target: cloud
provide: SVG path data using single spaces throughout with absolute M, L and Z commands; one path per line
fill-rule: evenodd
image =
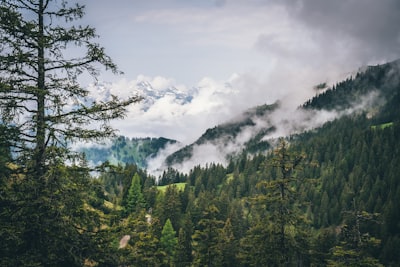
M 89 17 L 96 23 L 107 49 L 126 72 L 132 80 L 139 73 L 155 76 L 173 77 L 191 87 L 204 77 L 212 77 L 218 80 L 225 79 L 234 72 L 242 74 L 268 69 L 278 61 L 280 65 L 313 67 L 315 72 L 325 73 L 328 78 L 339 71 L 346 72 L 356 69 L 361 65 L 380 63 L 400 57 L 400 2 L 396 0 L 353 0 L 331 1 L 307 0 L 225 0 L 191 1 L 171 0 L 142 2 L 122 0 L 116 5 L 104 0 L 94 1 L 87 1 Z M 111 20 L 113 24 L 111 29 L 109 25 Z
M 170 155 L 180 149 L 184 146 L 182 143 L 170 143 L 166 145 L 164 149 L 160 150 L 156 156 L 154 157 L 148 158 L 147 163 L 147 172 L 156 177 L 160 176 L 167 167 L 165 163 L 165 159 Z
M 351 57 L 365 62 L 380 60 L 389 60 L 399 56 L 400 50 L 400 29 L 398 26 L 400 23 L 400 2 L 396 0 L 384 0 L 380 1 L 368 0 L 319 1 L 317 0 L 299 0 L 295 6 L 291 1 L 284 1 L 284 3 L 289 13 L 293 18 L 301 23 L 307 28 L 319 35 L 321 39 L 338 42 L 347 43 L 351 51 L 356 54 Z
M 228 105 L 231 98 L 237 92 L 223 81 L 216 81 L 210 78 L 203 78 L 197 85 L 195 89 L 191 88 L 193 94 L 191 102 L 183 103 L 172 94 L 167 94 L 158 99 L 153 99 L 150 104 L 145 102 L 150 100 L 144 98 L 143 103 L 135 104 L 129 107 L 127 116 L 124 120 L 113 122 L 113 126 L 119 130 L 121 134 L 130 137 L 164 137 L 179 140 L 177 141 L 188 142 L 195 140 L 205 129 L 216 125 L 232 115 Z M 133 94 L 141 91 L 140 83 L 147 82 L 156 91 L 161 91 L 171 87 L 178 89 L 180 91 L 191 91 L 184 86 L 177 84 L 174 80 L 161 77 L 157 77 L 153 78 L 140 75 L 135 80 L 129 81 L 124 80 L 119 82 L 107 85 L 111 92 L 123 97 Z M 91 89 L 96 91 L 95 86 Z M 144 108 L 148 104 L 151 106 Z

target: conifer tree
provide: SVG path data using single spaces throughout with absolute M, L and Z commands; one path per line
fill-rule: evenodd
M 88 99 L 90 92 L 79 84 L 79 77 L 86 72 L 96 78 L 101 67 L 119 74 L 117 67 L 105 53 L 104 49 L 94 41 L 97 36 L 94 28 L 87 26 L 77 26 L 76 21 L 84 17 L 84 6 L 77 4 L 69 6 L 68 1 L 42 0 L 2 0 L 0 6 L 0 34 L 2 42 L 0 49 L 0 106 L 2 123 L 8 127 L 14 126 L 19 132 L 18 143 L 14 145 L 14 150 L 20 158 L 20 167 L 27 170 L 30 175 L 39 178 L 45 175 L 48 168 L 55 158 L 65 158 L 71 155 L 68 145 L 76 140 L 89 140 L 107 137 L 114 133 L 109 124 L 110 120 L 123 117 L 126 106 L 138 100 L 135 96 L 122 101 L 114 96 L 103 102 Z M 72 52 L 71 48 L 78 48 Z
M 305 155 L 291 152 L 289 149 L 289 145 L 282 137 L 279 141 L 278 146 L 274 152 L 274 156 L 271 162 L 272 168 L 279 170 L 272 177 L 266 178 L 269 180 L 258 183 L 258 188 L 265 193 L 261 194 L 251 200 L 255 205 L 265 209 L 260 216 L 261 220 L 257 222 L 254 228 L 255 232 L 261 230 L 262 235 L 268 236 L 269 247 L 274 258 L 269 265 L 288 266 L 292 263 L 302 261 L 302 257 L 303 251 L 306 251 L 305 232 L 303 232 L 304 219 L 299 210 L 299 206 L 301 202 L 296 191 L 303 179 L 297 176 L 296 171 Z M 261 226 L 260 223 L 268 225 Z
M 7 196 L 8 206 L 0 209 L 0 217 L 8 219 L 10 230 L 14 237 L 11 243 L 2 248 L 1 254 L 8 253 L 3 258 L 9 258 L 11 262 L 0 262 L 5 266 L 82 266 L 84 262 L 106 254 L 98 252 L 100 221 L 98 215 L 85 206 L 89 201 L 90 183 L 88 169 L 80 160 L 79 156 L 69 148 L 73 142 L 105 138 L 114 134 L 109 122 L 124 116 L 126 106 L 139 100 L 136 96 L 123 100 L 113 96 L 101 102 L 89 98 L 90 92 L 79 84 L 79 76 L 86 73 L 96 78 L 102 68 L 119 74 L 117 67 L 105 53 L 104 48 L 95 42 L 97 36 L 94 28 L 87 26 L 79 26 L 78 20 L 84 16 L 84 6 L 77 4 L 69 4 L 67 0 L 1 0 L 0 8 L 0 120 L 5 130 L 5 136 L 13 136 L 10 146 L 15 164 L 8 178 Z M 13 181 L 10 176 L 19 178 Z
M 225 223 L 217 218 L 219 211 L 214 204 L 209 204 L 203 212 L 202 218 L 199 222 L 193 235 L 193 241 L 194 257 L 193 262 L 195 266 L 221 266 L 221 252 L 218 247 L 219 243 L 220 233 Z
M 164 225 L 161 234 L 160 243 L 161 247 L 165 253 L 167 258 L 165 262 L 169 267 L 172 263 L 174 258 L 176 246 L 178 241 L 176 236 L 176 232 L 173 227 L 171 222 L 168 218 Z
M 237 243 L 238 243 L 233 233 L 233 229 L 232 224 L 230 218 L 228 218 L 225 223 L 225 224 L 220 233 L 220 238 L 218 248 L 221 253 L 221 266 L 229 267 L 232 266 L 238 266 L 236 256 L 238 251 L 238 247 Z
M 134 173 L 136 174 L 133 176 L 131 184 L 128 192 L 127 205 L 127 211 L 130 212 L 134 212 L 139 210 L 143 208 L 145 208 L 145 200 L 142 191 L 140 180 L 138 173 Z
M 380 223 L 377 219 L 380 214 L 372 214 L 365 211 L 360 211 L 356 206 L 355 200 L 353 198 L 353 208 L 349 211 L 344 212 L 345 223 L 341 228 L 339 244 L 332 248 L 332 257 L 327 262 L 329 266 L 384 266 L 379 263 L 379 260 L 375 258 L 371 255 L 371 251 L 379 246 L 381 241 L 373 236 L 369 233 L 363 232 L 361 228 L 363 224 L 370 222 L 376 223 Z
M 177 267 L 182 267 L 189 266 L 192 261 L 192 240 L 193 226 L 190 213 L 187 213 L 183 222 L 183 224 L 179 231 L 178 236 L 178 241 L 176 249 L 176 254 L 175 258 L 174 263 Z
M 129 216 L 121 225 L 124 231 L 124 234 L 130 234 L 130 239 L 127 246 L 119 251 L 120 256 L 119 261 L 117 265 L 109 265 L 112 266 L 161 266 L 161 258 L 165 257 L 165 253 L 159 250 L 160 243 L 155 233 L 155 227 L 154 223 L 149 223 L 146 219 L 144 210 L 140 210 L 135 216 Z

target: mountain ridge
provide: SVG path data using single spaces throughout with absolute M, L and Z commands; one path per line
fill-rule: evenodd
M 398 89 L 400 85 L 400 59 L 380 65 L 369 66 L 364 70 L 332 86 L 317 94 L 312 98 L 308 100 L 295 111 L 299 113 L 306 113 L 303 118 L 306 121 L 298 124 L 297 131 L 308 130 L 307 123 L 312 124 L 312 120 L 319 116 L 319 112 L 331 114 L 328 121 L 336 117 L 355 112 L 366 112 L 366 116 L 373 118 L 378 123 L 390 122 L 395 112 L 396 103 L 400 103 L 400 94 Z M 188 160 L 193 156 L 194 148 L 208 143 L 216 146 L 219 151 L 224 151 L 230 142 L 234 144 L 234 141 L 245 127 L 252 127 L 253 131 L 252 135 L 238 147 L 240 151 L 226 151 L 225 155 L 227 160 L 243 152 L 252 153 L 263 152 L 270 148 L 274 138 L 267 136 L 277 130 L 276 122 L 271 122 L 273 114 L 280 108 L 280 101 L 270 105 L 264 105 L 252 108 L 244 112 L 241 117 L 226 123 L 221 124 L 207 130 L 194 142 L 184 147 L 167 157 L 165 161 L 167 166 L 173 166 Z M 281 123 L 297 123 L 289 117 L 279 122 Z M 263 127 L 256 127 L 255 120 L 262 120 Z M 297 133 L 298 132 L 294 131 L 288 135 Z M 265 113 L 265 109 L 270 112 Z M 305 122 L 309 119 L 311 122 Z

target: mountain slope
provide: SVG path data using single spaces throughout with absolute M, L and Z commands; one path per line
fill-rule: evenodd
M 171 165 L 182 162 L 191 158 L 195 147 L 210 144 L 217 147 L 218 150 L 227 152 L 227 155 L 231 156 L 240 152 L 244 147 L 248 147 L 253 150 L 264 149 L 269 147 L 268 143 L 261 140 L 266 133 L 274 130 L 273 126 L 268 128 L 262 127 L 257 127 L 257 121 L 271 113 L 278 108 L 279 104 L 276 103 L 271 105 L 263 105 L 248 110 L 239 118 L 233 121 L 225 123 L 209 129 L 196 141 L 192 144 L 186 146 L 167 157 L 166 161 L 167 165 Z M 240 136 L 248 129 L 251 129 L 253 137 Z M 258 146 L 253 146 L 255 142 Z
M 332 110 L 335 109 L 344 109 L 352 107 L 363 96 L 365 96 L 374 92 L 378 93 L 381 98 L 386 101 L 390 100 L 394 94 L 398 93 L 398 88 L 400 85 L 400 59 L 389 63 L 373 66 L 368 66 L 365 71 L 357 73 L 355 77 L 351 77 L 343 81 L 338 83 L 324 92 L 315 96 L 304 104 L 305 108 Z M 373 103 L 378 105 L 381 103 Z
M 147 159 L 155 156 L 161 150 L 165 148 L 167 144 L 173 144 L 177 141 L 164 138 L 135 138 L 131 139 L 123 136 L 119 136 L 113 140 L 110 145 L 106 146 L 84 148 L 80 151 L 84 153 L 87 159 L 95 164 L 102 163 L 108 161 L 113 164 L 128 164 L 126 163 L 136 164 L 140 168 L 147 169 Z
M 305 103 L 292 114 L 285 114 L 285 109 L 280 110 L 280 104 L 266 105 L 253 108 L 234 121 L 219 125 L 206 131 L 198 140 L 167 157 L 166 164 L 170 166 L 175 164 L 179 164 L 191 158 L 195 154 L 195 149 L 207 144 L 215 146 L 227 159 L 243 151 L 254 153 L 267 150 L 272 140 L 280 135 L 290 135 L 321 126 L 325 122 L 346 114 L 365 112 L 367 117 L 374 118 L 374 123 L 378 124 L 392 121 L 397 114 L 400 101 L 400 59 L 386 64 L 367 67 L 365 71 L 357 73 L 357 75 L 326 89 Z

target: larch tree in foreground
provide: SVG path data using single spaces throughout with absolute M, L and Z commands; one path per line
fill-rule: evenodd
M 96 140 L 112 136 L 114 131 L 109 123 L 114 119 L 122 118 L 125 114 L 127 106 L 140 100 L 136 95 L 121 101 L 116 95 L 103 102 L 89 101 L 89 91 L 79 85 L 78 78 L 84 73 L 96 77 L 102 68 L 119 74 L 117 67 L 105 53 L 103 48 L 94 41 L 97 36 L 93 27 L 79 25 L 77 21 L 84 16 L 84 6 L 77 3 L 70 4 L 65 0 L 0 0 L 0 123 L 5 136 L 14 136 L 6 142 L 10 148 L 13 164 L 9 162 L 4 163 L 1 169 L 8 169 L 9 173 L 0 184 L 0 237 L 3 241 L 0 246 L 1 266 L 81 266 L 86 262 L 94 262 L 100 266 L 112 266 L 112 257 L 103 256 L 107 244 L 100 231 L 100 220 L 98 214 L 87 206 L 91 183 L 87 168 L 79 164 L 78 155 L 69 148 L 74 141 Z
M 20 163 L 32 175 L 38 178 L 45 174 L 50 164 L 57 158 L 70 155 L 67 145 L 76 140 L 90 140 L 112 136 L 113 130 L 109 124 L 110 120 L 124 117 L 126 106 L 139 100 L 137 96 L 122 100 L 113 95 L 109 101 L 103 102 L 88 101 L 89 91 L 81 87 L 78 81 L 80 75 L 86 73 L 96 77 L 102 67 L 115 73 L 119 73 L 117 67 L 105 53 L 103 48 L 93 41 L 97 36 L 94 28 L 87 26 L 77 26 L 76 20 L 81 19 L 84 15 L 84 7 L 78 4 L 70 5 L 66 1 L 46 0 L 2 0 L 0 6 L 1 17 L 0 22 L 0 34 L 1 38 L 0 55 L 0 102 L 2 123 L 8 127 L 17 129 L 19 133 L 18 143 L 14 143 L 14 151 L 25 160 Z

